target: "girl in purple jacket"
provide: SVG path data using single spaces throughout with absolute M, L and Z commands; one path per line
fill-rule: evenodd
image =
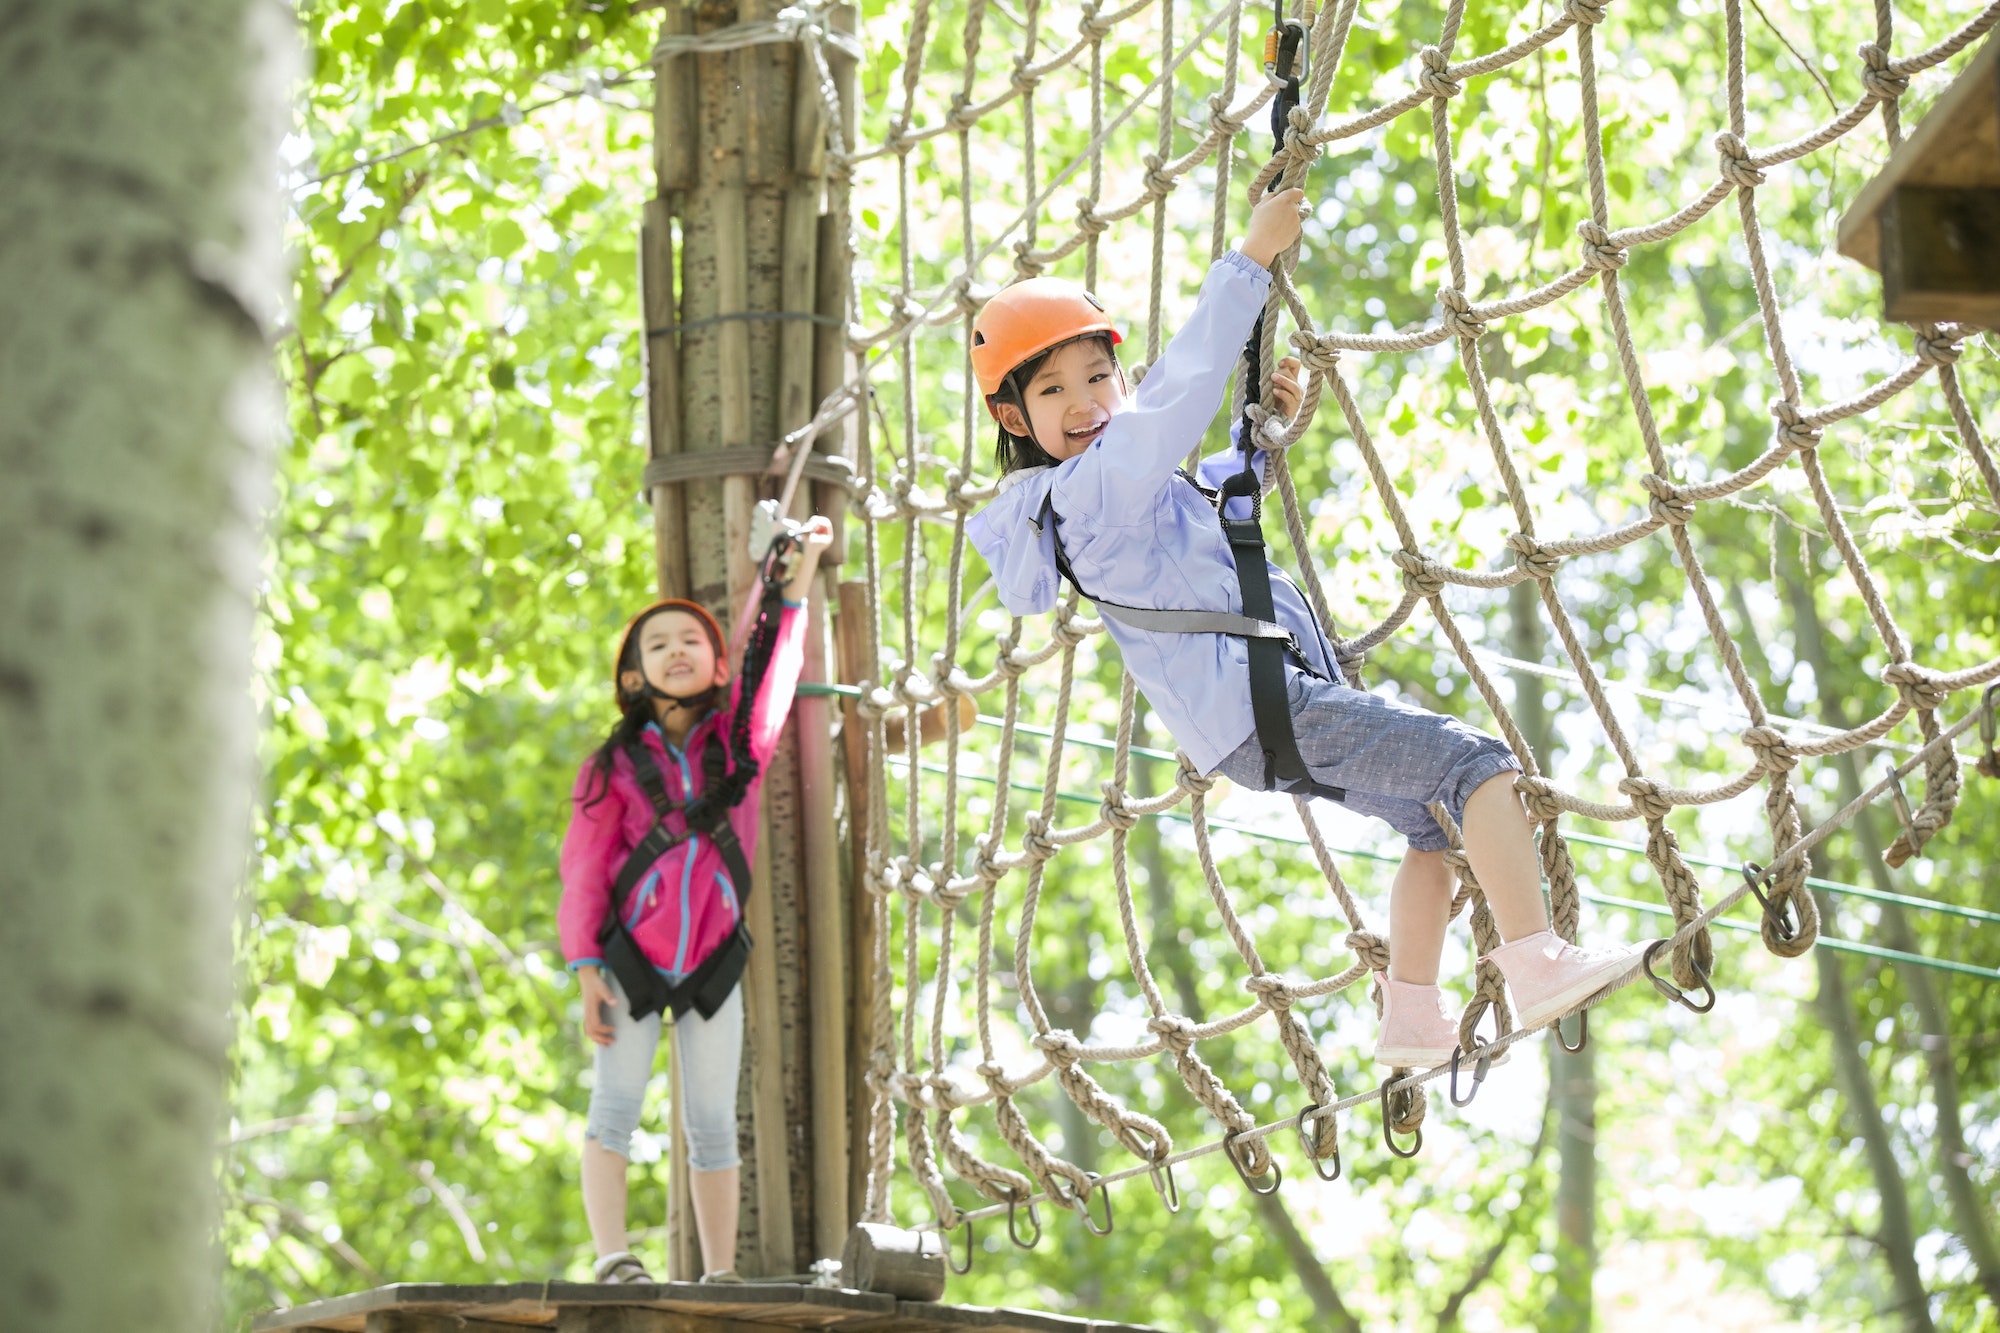
M 1253 211 L 1247 238 L 1211 268 L 1194 312 L 1134 393 L 1113 353 L 1120 336 L 1094 296 L 1056 278 L 1030 278 L 995 295 L 975 321 L 970 358 L 999 427 L 1000 494 L 967 525 L 1011 614 L 1053 610 L 1063 578 L 1095 602 L 1136 683 L 1201 773 L 1220 772 L 1243 786 L 1326 796 L 1383 819 L 1409 839 L 1391 894 L 1390 958 L 1376 1061 L 1392 1067 L 1430 1067 L 1449 1061 L 1459 1039 L 1436 982 L 1452 893 L 1445 834 L 1426 806 L 1440 801 L 1461 826 L 1466 851 L 1505 942 L 1493 955 L 1512 989 L 1522 1025 L 1530 1028 L 1568 1011 L 1628 969 L 1632 950 L 1585 951 L 1550 932 L 1530 825 L 1513 787 L 1519 764 L 1503 743 L 1452 718 L 1346 686 L 1325 635 L 1296 586 L 1267 560 L 1269 612 L 1246 612 L 1237 563 L 1221 522 L 1253 517 L 1248 487 L 1220 500 L 1213 489 L 1244 466 L 1235 448 L 1217 454 L 1191 476 L 1178 467 L 1203 438 L 1266 299 L 1271 261 L 1300 236 L 1301 190 L 1266 196 Z M 1279 738 L 1261 734 L 1250 685 L 1252 638 L 1282 642 L 1284 667 L 1265 705 L 1289 723 L 1305 776 L 1279 780 Z M 1286 361 L 1273 380 L 1281 416 L 1298 408 L 1297 362 Z M 1261 449 L 1250 460 L 1261 478 L 1266 460 Z
M 724 767 L 739 708 L 749 708 L 746 757 L 762 771 L 790 709 L 803 658 L 806 595 L 832 528 L 825 518 L 815 518 L 804 532 L 762 678 L 750 700 L 731 676 L 721 627 L 698 603 L 659 601 L 633 619 L 621 640 L 615 670 L 619 723 L 578 774 L 561 859 L 560 939 L 565 956 L 580 982 L 586 1033 L 597 1046 L 581 1173 L 584 1209 L 597 1253 L 596 1278 L 608 1282 L 651 1282 L 652 1278 L 626 1247 L 627 1162 L 663 1023 L 657 1009 L 635 1019 L 626 988 L 606 964 L 604 943 L 615 887 L 639 846 L 659 827 L 672 843 L 647 865 L 635 865 L 621 913 L 625 938 L 659 975 L 671 1011 L 694 1209 L 706 1281 L 734 1282 L 739 1166 L 736 1108 L 743 1021 L 741 989 L 733 986 L 706 1016 L 692 992 L 737 935 L 745 889 L 729 871 L 754 859 L 760 777 L 751 777 L 723 826 L 705 834 L 684 808 L 704 793 Z

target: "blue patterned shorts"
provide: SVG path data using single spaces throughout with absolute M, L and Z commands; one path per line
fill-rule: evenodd
M 1430 801 L 1442 802 L 1454 820 L 1462 822 L 1465 803 L 1480 786 L 1499 774 L 1520 770 L 1520 764 L 1505 743 L 1454 718 L 1319 678 L 1288 666 L 1289 705 L 1300 754 L 1315 782 L 1346 790 L 1346 807 L 1382 819 L 1408 838 L 1411 850 L 1440 851 L 1449 845 L 1444 832 L 1426 807 Z M 1254 733 L 1221 762 L 1216 772 L 1249 789 L 1262 789 L 1265 761 L 1258 737 Z

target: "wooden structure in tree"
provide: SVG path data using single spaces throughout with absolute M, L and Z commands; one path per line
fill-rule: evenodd
M 516 1333 L 529 1328 L 563 1333 L 745 1333 L 773 1329 L 835 1330 L 847 1333 L 1154 1333 L 1143 1326 L 1001 1308 L 959 1307 L 897 1299 L 876 1293 L 781 1283 L 763 1283 L 732 1287 L 693 1283 L 615 1285 L 525 1282 L 502 1285 L 396 1284 L 266 1314 L 254 1321 L 253 1333 Z
M 1949 321 L 2000 328 L 2000 44 L 1990 38 L 1906 140 L 1896 147 L 1884 169 L 1861 191 L 1839 225 L 1839 252 L 1882 273 L 1886 318 L 1907 321 Z

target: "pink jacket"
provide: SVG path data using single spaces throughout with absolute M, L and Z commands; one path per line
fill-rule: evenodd
M 605 787 L 591 763 L 584 764 L 572 791 L 572 815 L 559 858 L 563 891 L 558 913 L 561 948 L 571 968 L 600 960 L 599 931 L 609 906 L 610 891 L 628 856 L 655 823 L 655 814 L 627 755 L 614 755 L 608 790 L 593 804 L 586 804 Z M 741 912 L 740 886 L 731 883 L 719 852 L 706 837 L 696 835 L 665 852 L 627 898 L 624 914 L 641 949 L 660 971 L 676 979 L 693 971 L 734 928 Z M 802 664 L 807 615 L 789 602 L 781 615 L 777 643 L 760 689 L 751 704 L 750 749 L 760 766 L 767 762 L 792 704 Z M 691 731 L 684 750 L 670 746 L 655 725 L 643 732 L 672 801 L 681 802 L 704 788 L 702 752 L 716 732 L 728 729 L 741 702 L 741 677 L 734 682 L 728 707 L 712 713 Z M 755 860 L 761 772 L 729 817 L 747 860 Z M 680 830 L 678 815 L 669 826 Z

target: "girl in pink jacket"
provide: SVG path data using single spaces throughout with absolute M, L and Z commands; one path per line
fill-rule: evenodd
M 776 618 L 761 616 L 745 661 L 763 666 L 747 700 L 743 676 L 732 682 L 722 629 L 698 603 L 659 601 L 634 618 L 621 640 L 615 669 L 620 721 L 578 774 L 561 859 L 560 939 L 565 956 L 581 985 L 585 1030 L 597 1048 L 581 1175 L 585 1212 L 597 1253 L 596 1277 L 609 1283 L 654 1280 L 626 1247 L 627 1161 L 666 1011 L 673 1014 L 694 1209 L 707 1281 L 733 1281 L 740 1164 L 735 1117 L 743 1022 L 739 978 L 750 940 L 740 924 L 757 834 L 759 775 L 789 712 L 802 662 L 806 617 L 802 609 L 820 555 L 832 537 L 829 521 L 816 517 L 806 530 Z

